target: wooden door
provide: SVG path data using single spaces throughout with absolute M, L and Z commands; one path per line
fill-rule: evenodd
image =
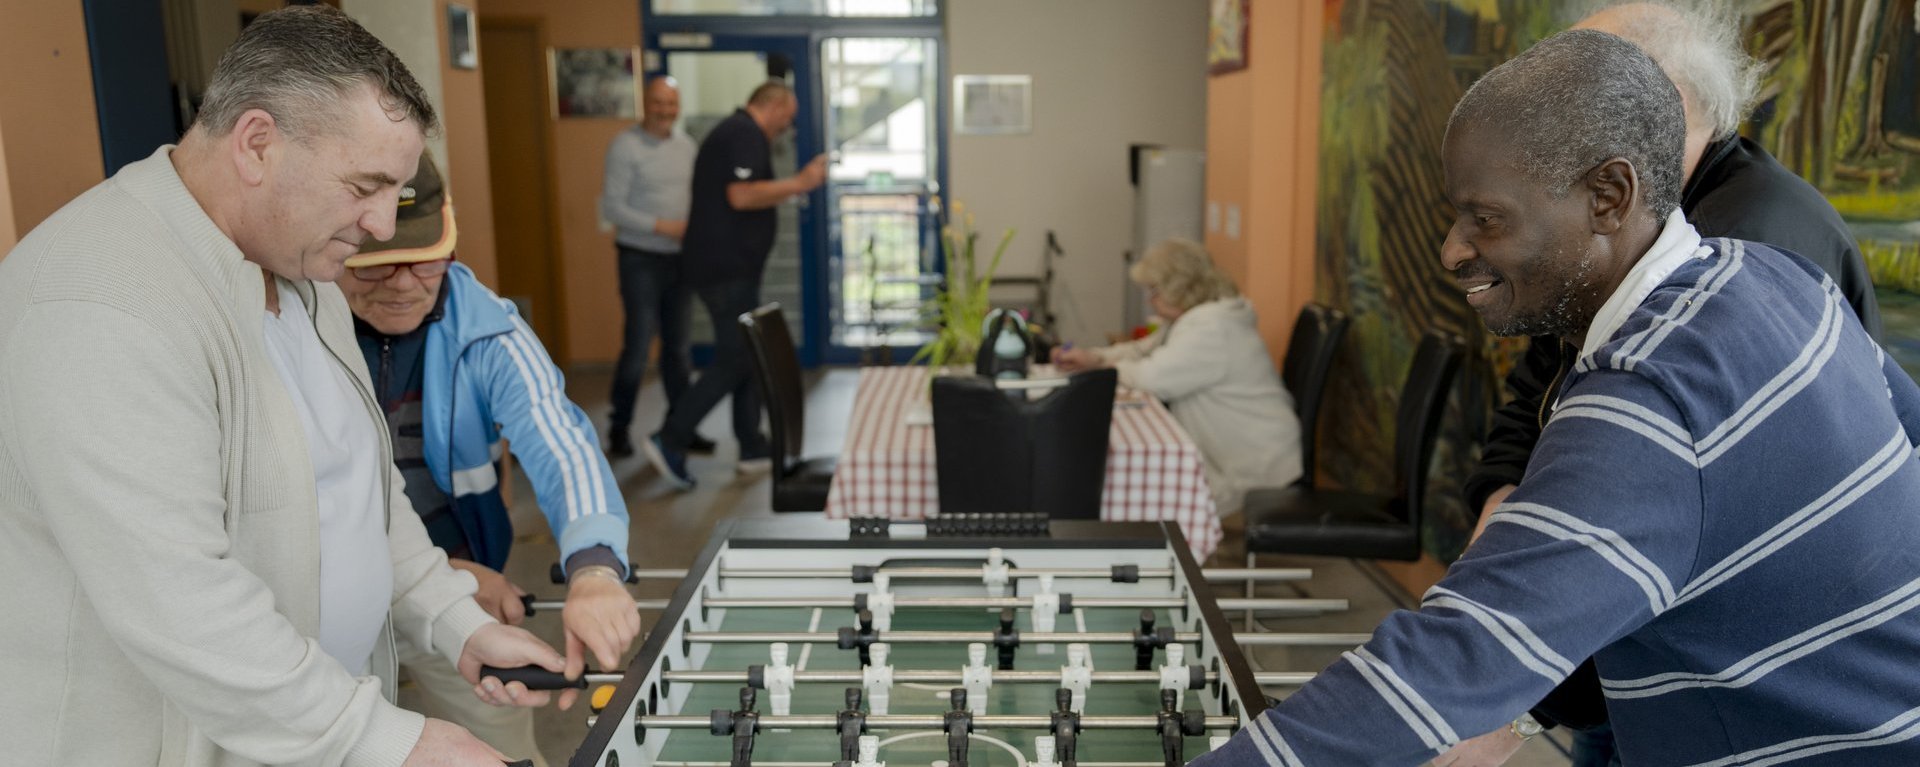
M 546 47 L 542 23 L 531 19 L 480 18 L 480 48 L 485 58 L 484 89 L 500 293 L 519 304 L 528 322 L 556 360 L 566 361 L 557 230 L 553 202 L 553 170 L 549 132 L 549 104 Z

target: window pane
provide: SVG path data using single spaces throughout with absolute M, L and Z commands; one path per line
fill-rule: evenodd
M 820 16 L 833 17 L 907 17 L 935 15 L 938 0 L 654 0 L 654 13 L 666 15 Z

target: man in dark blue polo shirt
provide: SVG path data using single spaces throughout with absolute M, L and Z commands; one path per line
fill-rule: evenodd
M 812 191 L 825 181 L 825 156 L 817 156 L 790 178 L 775 179 L 771 162 L 771 141 L 791 126 L 798 106 L 791 88 L 777 79 L 757 87 L 746 105 L 714 127 L 698 149 L 692 179 L 692 199 L 682 251 L 683 279 L 706 307 L 715 330 L 715 361 L 671 407 L 662 428 L 642 445 L 651 463 L 681 490 L 691 489 L 696 483 L 686 464 L 687 449 L 695 437 L 694 427 L 725 397 L 731 393 L 733 429 L 739 442 L 740 472 L 765 471 L 770 465 L 770 445 L 759 429 L 760 405 L 747 350 L 735 325 L 738 317 L 758 306 L 764 267 L 774 240 L 777 223 L 776 206 L 789 198 Z

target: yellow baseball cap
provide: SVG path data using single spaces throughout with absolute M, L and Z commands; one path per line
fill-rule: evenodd
M 360 252 L 346 261 L 346 267 L 353 268 L 434 261 L 452 257 L 457 238 L 457 230 L 452 203 L 430 154 L 422 153 L 414 179 L 402 188 L 396 214 L 396 229 L 393 237 L 385 241 L 369 239 L 363 242 Z

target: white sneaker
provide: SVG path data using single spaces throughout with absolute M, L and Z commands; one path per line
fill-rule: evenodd
M 772 469 L 772 461 L 770 457 L 740 459 L 736 465 L 736 471 L 739 476 L 756 476 L 770 473 Z

